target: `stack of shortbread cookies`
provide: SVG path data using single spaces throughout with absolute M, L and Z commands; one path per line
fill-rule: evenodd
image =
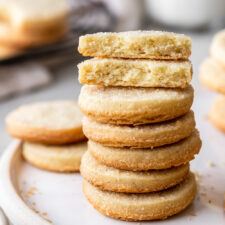
M 79 107 L 85 115 L 83 122 L 83 132 L 89 140 L 88 145 L 88 150 L 83 156 L 81 166 L 81 172 L 84 178 L 83 190 L 86 197 L 93 206 L 102 213 L 107 216 L 130 221 L 163 219 L 179 212 L 188 206 L 194 199 L 196 192 L 196 185 L 194 175 L 189 172 L 189 163 L 199 151 L 201 147 L 201 141 L 198 132 L 195 128 L 194 114 L 190 110 L 193 100 L 193 89 L 189 84 L 192 77 L 192 66 L 188 58 L 191 52 L 191 39 L 185 35 L 156 31 L 134 31 L 118 33 L 99 33 L 82 36 L 79 41 L 79 52 L 86 56 L 94 56 L 98 58 L 87 60 L 78 65 L 79 71 L 79 81 L 84 84 L 79 97 Z
M 74 172 L 79 170 L 81 159 L 87 148 L 86 143 L 83 141 L 85 137 L 82 131 L 82 125 L 81 123 L 82 115 L 75 101 L 53 101 L 51 102 L 47 102 L 35 103 L 22 106 L 16 109 L 9 114 L 6 119 L 7 129 L 9 133 L 12 137 L 18 138 L 24 141 L 22 147 L 23 149 L 22 154 L 27 161 L 36 167 L 52 171 L 61 172 Z
M 221 94 L 222 96 L 218 97 L 215 101 L 209 113 L 209 118 L 215 126 L 222 130 L 224 133 L 225 131 L 225 30 L 221 30 L 223 31 L 218 32 L 213 39 L 210 49 L 211 53 L 210 57 L 204 60 L 200 67 L 200 73 L 199 78 L 202 83 L 208 88 Z

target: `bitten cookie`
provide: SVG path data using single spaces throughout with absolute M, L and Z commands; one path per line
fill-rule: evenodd
M 137 60 L 121 59 L 102 59 L 96 58 L 94 59 L 86 60 L 78 65 L 79 71 L 79 79 L 80 83 L 84 84 L 88 84 L 110 86 L 125 86 L 148 87 L 180 87 L 184 88 L 188 86 L 192 78 L 192 66 L 190 61 L 169 61 L 149 60 L 141 59 Z
M 87 117 L 83 117 L 83 131 L 85 135 L 88 139 L 102 144 L 106 146 L 122 147 L 145 148 L 156 146 L 159 146 L 176 142 L 188 136 L 192 133 L 195 128 L 195 123 L 194 114 L 192 110 L 183 116 L 172 120 L 159 123 L 142 125 L 137 126 L 117 125 L 108 124 L 102 123 L 97 122 Z
M 87 116 L 99 122 L 115 124 L 130 124 L 135 125 L 140 124 L 153 123 L 172 119 L 182 115 L 189 111 L 193 101 L 193 89 L 190 85 L 183 89 L 148 88 L 126 87 L 107 87 L 95 85 L 86 85 L 82 87 L 79 98 L 79 106 L 82 112 Z
M 215 91 L 225 94 L 225 63 L 224 66 L 219 62 L 213 58 L 208 58 L 202 63 L 200 67 L 200 71 L 199 78 L 202 83 L 207 87 Z
M 76 144 L 66 145 L 55 146 L 51 145 L 45 145 L 34 143 L 28 142 L 24 142 L 23 146 L 23 150 L 22 152 L 23 156 L 28 162 L 37 167 L 43 169 L 58 172 L 74 172 L 79 171 L 81 160 L 81 159 L 83 155 L 87 149 L 87 143 L 85 142 L 81 142 Z
M 78 48 L 79 52 L 85 56 L 111 57 L 114 58 L 140 58 L 163 59 L 186 59 L 190 56 L 191 52 L 191 38 L 187 36 L 180 34 L 176 34 L 171 32 L 151 31 L 128 31 L 130 32 L 110 33 L 102 33 L 88 34 L 79 38 L 79 44 Z
M 129 148 L 107 147 L 95 142 L 91 141 L 88 142 L 88 149 L 93 156 L 101 163 L 111 167 L 127 170 L 141 171 L 153 169 L 164 169 L 183 164 L 190 161 L 190 160 L 194 159 L 194 155 L 199 153 L 201 146 L 201 142 L 198 131 L 196 130 L 188 137 L 176 143 L 169 145 L 165 145 L 160 147 L 150 148 L 144 148 L 137 149 Z
M 45 102 L 29 104 L 20 107 L 13 111 L 7 116 L 6 121 L 7 129 L 10 135 L 16 138 L 21 139 L 27 141 L 43 143 L 48 144 L 67 144 L 86 139 L 82 131 L 82 123 L 81 125 L 82 114 L 79 109 L 75 101 L 53 101 L 51 102 Z
M 212 42 L 210 50 L 211 51 L 211 55 L 215 58 L 225 66 L 225 29 L 223 30 L 222 30 L 215 35 Z
M 50 43 L 60 40 L 64 37 L 68 30 L 68 20 L 69 7 L 65 0 L 40 0 L 36 1 L 24 0 L 8 0 L 6 1 L 0 1 L 0 17 L 2 18 L 0 28 L 0 43 L 6 45 L 15 47 L 20 48 L 32 47 Z
M 181 182 L 188 175 L 189 171 L 189 163 L 180 166 L 165 170 L 151 170 L 143 172 L 131 171 L 121 170 L 106 166 L 100 163 L 92 157 L 88 150 L 83 156 L 80 170 L 82 175 L 87 181 L 93 185 L 98 187 L 103 190 L 114 191 L 116 192 L 139 193 L 151 192 L 163 190 L 173 186 Z
M 103 214 L 107 216 L 123 220 L 130 221 L 154 220 L 159 219 L 164 219 L 168 217 L 178 213 L 186 208 L 194 200 L 196 193 L 196 183 L 194 175 L 191 172 L 186 179 L 175 187 L 159 192 L 143 194 L 137 194 L 119 193 L 107 191 L 103 191 L 100 189 L 92 185 L 86 181 L 84 181 L 83 188 L 84 193 L 89 202 L 93 205 L 93 207 Z
M 217 127 L 224 132 L 225 132 L 225 98 L 224 96 L 220 96 L 222 97 L 217 98 L 213 104 L 211 109 L 209 113 L 209 118 L 212 123 Z

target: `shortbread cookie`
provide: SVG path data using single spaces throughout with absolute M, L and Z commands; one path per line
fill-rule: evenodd
M 89 202 L 99 211 L 104 215 L 118 219 L 129 221 L 136 221 L 149 220 L 164 219 L 168 217 L 178 213 L 186 208 L 194 200 L 196 193 L 196 183 L 194 175 L 191 172 L 186 179 L 182 182 L 176 186 L 167 190 L 162 191 L 153 193 L 139 194 L 119 193 L 107 191 L 103 191 L 100 189 L 92 185 L 86 181 L 84 181 L 83 188 L 84 193 Z
M 55 146 L 39 144 L 35 143 L 28 142 L 24 142 L 23 146 L 23 150 L 22 152 L 23 156 L 28 162 L 37 167 L 42 169 L 59 172 L 72 172 L 79 171 L 81 160 L 81 159 L 83 155 L 87 149 L 87 145 L 86 142 L 81 142 L 76 144 L 66 145 Z
M 82 123 L 81 125 L 82 114 L 79 109 L 75 101 L 53 101 L 51 102 L 47 102 L 35 103 L 22 106 L 13 111 L 8 115 L 6 119 L 7 129 L 10 135 L 17 138 L 27 141 L 43 143 L 48 144 L 66 144 L 71 143 L 85 139 L 85 137 L 82 131 Z
M 21 49 L 17 49 L 13 47 L 6 46 L 2 44 L 1 46 L 0 44 L 0 60 L 3 60 L 8 59 L 12 57 L 16 56 L 23 52 Z
M 209 118 L 214 125 L 224 132 L 225 132 L 225 98 L 224 96 L 220 96 L 222 97 L 217 98 L 213 104 L 211 109 L 209 113 Z
M 142 59 L 138 60 L 118 59 L 100 59 L 96 58 L 94 59 L 86 60 L 78 65 L 79 71 L 79 81 L 83 84 L 88 84 L 110 86 L 125 86 L 148 87 L 180 87 L 185 88 L 190 82 L 192 78 L 192 66 L 190 61 L 170 61 L 148 60 Z
M 135 149 L 131 148 L 125 148 L 107 147 L 95 142 L 91 141 L 88 142 L 88 148 L 90 152 L 99 162 L 108 166 L 120 169 L 138 171 L 143 171 L 153 169 L 165 169 L 169 168 L 173 166 L 178 166 L 187 162 L 194 159 L 194 155 L 199 153 L 201 146 L 201 142 L 198 131 L 196 130 L 188 137 L 176 143 L 169 145 L 165 145 L 160 147 Z
M 202 83 L 207 87 L 215 91 L 225 94 L 225 63 L 224 66 L 219 62 L 213 58 L 209 58 L 205 60 L 200 67 L 200 71 L 199 78 Z
M 2 18 L 0 28 L 0 43 L 3 43 L 7 45 L 11 45 L 19 47 L 31 47 L 56 41 L 60 39 L 67 33 L 68 27 L 67 23 L 69 8 L 68 3 L 64 0 L 40 0 L 36 1 L 24 0 L 16 0 L 18 1 L 10 0 L 0 0 L 0 17 Z
M 215 35 L 212 42 L 210 50 L 211 50 L 211 55 L 215 58 L 225 66 L 225 29 L 223 30 L 222 30 Z
M 161 170 L 151 170 L 143 172 L 131 171 L 121 170 L 106 166 L 102 164 L 95 160 L 88 150 L 83 156 L 80 170 L 83 177 L 90 183 L 98 187 L 103 190 L 113 191 L 117 192 L 140 193 L 151 192 L 163 190 L 173 186 L 179 183 L 188 175 L 189 171 L 189 163 L 182 165 L 178 167 L 172 167 L 171 169 Z
M 111 57 L 124 58 L 140 58 L 163 59 L 186 59 L 190 56 L 191 52 L 191 38 L 182 34 L 176 34 L 171 32 L 153 31 L 128 31 L 130 32 L 110 33 L 98 33 L 85 35 L 80 37 L 79 42 L 78 50 L 85 56 Z
M 173 88 L 169 89 L 159 88 L 149 88 L 127 87 L 109 87 L 94 85 L 84 85 L 81 90 L 79 98 L 79 104 L 80 108 L 85 115 L 99 122 L 115 124 L 133 124 L 133 125 L 158 122 L 172 119 L 182 115 L 189 111 L 193 101 L 193 89 L 190 85 L 183 89 Z
M 183 116 L 172 120 L 159 123 L 142 125 L 136 126 L 116 125 L 100 123 L 84 116 L 83 123 L 83 131 L 85 135 L 88 139 L 102 144 L 106 146 L 123 147 L 146 148 L 155 146 L 159 146 L 176 142 L 184 138 L 189 136 L 193 131 L 195 127 L 194 113 L 191 111 Z

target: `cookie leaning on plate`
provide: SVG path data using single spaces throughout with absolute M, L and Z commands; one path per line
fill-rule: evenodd
M 170 61 L 154 60 L 138 59 L 134 60 L 126 59 L 106 59 L 94 58 L 83 62 L 78 65 L 79 71 L 79 79 L 80 83 L 84 84 L 88 84 L 110 86 L 125 86 L 148 87 L 180 87 L 185 88 L 190 83 L 192 76 L 192 66 L 190 61 Z
M 94 120 L 105 123 L 118 124 L 130 124 L 135 125 L 140 124 L 153 123 L 172 119 L 182 115 L 189 111 L 193 101 L 193 89 L 190 85 L 184 89 L 176 88 L 149 88 L 127 87 L 107 87 L 95 85 L 86 85 L 82 87 L 79 98 L 79 107 L 84 114 Z
M 163 191 L 143 194 L 137 194 L 119 193 L 107 191 L 103 191 L 100 189 L 92 185 L 85 180 L 83 186 L 83 191 L 86 197 L 93 207 L 105 215 L 111 217 L 128 221 L 137 221 L 148 220 L 165 219 L 168 217 L 178 213 L 187 207 L 194 200 L 196 193 L 196 183 L 194 175 L 191 172 L 186 179 L 175 187 Z
M 213 104 L 209 113 L 209 118 L 212 123 L 217 127 L 224 132 L 225 132 L 225 97 L 223 96 L 219 97 L 218 97 Z
M 87 151 L 84 155 L 82 159 L 81 168 L 81 173 L 84 178 L 90 183 L 98 187 L 103 190 L 114 191 L 116 192 L 139 193 L 151 192 L 163 190 L 171 187 L 181 182 L 188 175 L 189 171 L 189 163 L 176 167 L 170 168 L 172 169 L 160 170 L 138 171 L 129 171 L 116 169 L 112 167 L 109 167 L 99 163 L 98 161 L 94 159 L 92 155 Z
M 67 144 L 86 139 L 82 131 L 82 123 L 81 125 L 82 114 L 79 109 L 75 101 L 53 101 L 51 102 L 45 102 L 29 104 L 20 107 L 16 109 L 9 114 L 6 119 L 6 123 L 8 132 L 13 137 L 27 141 L 34 142 L 57 145 L 58 144 Z
M 208 59 L 204 60 L 200 67 L 200 71 L 199 78 L 202 83 L 207 87 L 222 94 L 225 94 L 225 63 L 224 65 L 219 62 L 220 61 L 213 59 L 215 58 L 206 58 Z
M 28 142 L 23 143 L 23 149 L 22 154 L 25 159 L 30 163 L 35 166 L 42 169 L 58 172 L 74 172 L 79 171 L 81 160 L 81 159 L 83 155 L 87 149 L 87 143 L 85 142 L 80 142 L 75 144 L 67 145 L 53 146 L 55 145 L 46 145 Z
M 181 34 L 176 34 L 171 32 L 151 31 L 128 31 L 130 32 L 110 33 L 102 33 L 88 34 L 80 37 L 78 49 L 80 53 L 87 56 L 109 57 L 114 58 L 140 58 L 163 59 L 186 59 L 190 56 L 191 52 L 191 38 Z
M 110 147 L 104 146 L 96 142 L 90 141 L 88 143 L 88 149 L 91 154 L 101 163 L 115 168 L 127 170 L 141 171 L 153 169 L 166 169 L 171 167 L 180 165 L 190 161 L 194 159 L 194 155 L 199 153 L 201 146 L 201 142 L 198 131 L 196 130 L 188 137 L 176 143 L 159 147 L 151 148 L 137 148 L 139 149 L 128 148 Z

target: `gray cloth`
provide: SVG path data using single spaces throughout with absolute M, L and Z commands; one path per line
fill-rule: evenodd
M 22 63 L 18 64 L 9 66 L 1 66 L 0 69 L 0 100 L 1 100 L 7 97 L 15 95 L 19 93 L 23 93 L 33 89 L 36 88 L 46 85 L 50 83 L 52 79 L 51 75 L 47 68 L 39 64 L 35 63 Z

